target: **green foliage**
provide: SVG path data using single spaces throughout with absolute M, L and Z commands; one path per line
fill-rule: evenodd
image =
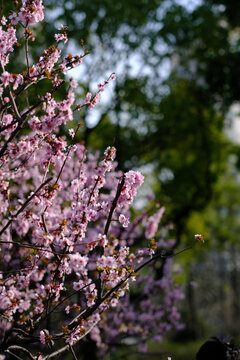
M 163 115 L 161 120 L 157 122 L 153 140 L 156 155 L 159 150 L 159 160 L 157 168 L 158 174 L 161 180 L 162 169 L 168 169 L 172 174 L 164 179 L 164 173 L 163 176 L 161 190 L 170 201 L 171 205 L 170 210 L 176 218 L 186 216 L 193 210 L 197 210 L 203 208 L 211 198 L 213 187 L 219 175 L 223 169 L 224 151 L 226 151 L 226 143 L 222 131 L 223 118 L 214 112 L 210 104 L 203 91 L 193 84 L 184 80 L 178 82 L 171 87 L 170 95 L 164 99 L 160 105 L 160 110 Z

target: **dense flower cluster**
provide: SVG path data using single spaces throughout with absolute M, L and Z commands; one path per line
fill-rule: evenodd
M 43 20 L 44 18 L 44 14 L 43 12 L 44 8 L 42 2 L 42 0 L 22 0 L 22 6 L 19 11 L 15 12 L 11 15 L 9 17 L 10 20 L 12 25 L 16 25 L 20 22 L 21 24 L 25 26 L 29 26 L 39 22 Z
M 98 90 L 94 96 L 88 91 L 83 104 L 76 104 L 74 90 L 78 84 L 71 78 L 64 100 L 56 101 L 55 94 L 64 83 L 61 76 L 69 69 L 80 64 L 85 54 L 78 56 L 69 55 L 61 60 L 61 50 L 54 45 L 43 52 L 36 64 L 31 64 L 26 44 L 32 35 L 29 26 L 42 20 L 44 16 L 42 0 L 23 0 L 19 10 L 11 14 L 8 21 L 2 17 L 0 48 L 1 73 L 0 80 L 0 233 L 1 256 L 0 261 L 0 329 L 2 341 L 0 347 L 1 355 L 21 345 L 24 352 L 26 344 L 38 343 L 45 354 L 55 346 L 52 358 L 76 343 L 89 333 L 99 348 L 104 348 L 104 343 L 121 342 L 123 337 L 135 336 L 142 345 L 151 332 L 159 340 L 164 333 L 173 327 L 178 327 L 179 314 L 176 309 L 176 302 L 181 296 L 179 290 L 172 282 L 170 264 L 167 260 L 162 278 L 155 280 L 147 275 L 141 278 L 137 272 L 147 264 L 153 263 L 155 252 L 172 245 L 161 238 L 148 240 L 156 235 L 164 209 L 160 208 L 154 215 L 142 214 L 131 223 L 131 207 L 135 196 L 144 179 L 138 171 L 121 172 L 116 170 L 115 147 L 108 147 L 102 156 L 89 154 L 83 144 L 75 143 L 80 124 L 69 130 L 69 135 L 60 136 L 59 128 L 74 119 L 74 112 L 84 107 L 91 109 L 100 99 L 100 94 L 115 76 L 111 74 L 108 79 L 98 85 Z M 26 71 L 12 75 L 5 67 L 17 41 L 16 35 L 19 22 L 24 30 L 23 36 L 26 49 Z M 46 94 L 35 98 L 35 103 L 26 106 L 27 88 L 35 85 L 44 78 L 51 86 Z M 142 289 L 142 299 L 135 305 L 131 304 L 128 293 L 131 280 Z M 55 41 L 67 41 L 67 33 L 63 28 L 63 33 L 55 35 Z M 54 317 L 55 329 L 51 333 L 46 327 L 49 319 Z M 60 349 L 58 344 L 63 340 L 69 345 Z M 157 293 L 162 293 L 161 302 L 156 302 Z M 140 249 L 136 239 L 144 240 Z M 42 355 L 36 355 L 36 359 L 47 359 Z

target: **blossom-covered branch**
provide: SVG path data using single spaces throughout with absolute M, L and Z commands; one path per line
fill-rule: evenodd
M 163 279 L 154 279 L 150 271 L 138 276 L 137 272 L 164 256 L 161 250 L 171 248 L 172 242 L 157 231 L 164 211 L 164 206 L 150 214 L 144 212 L 137 218 L 133 218 L 131 208 L 138 189 L 145 179 L 140 172 L 131 170 L 124 173 L 116 170 L 117 164 L 115 160 L 116 148 L 108 146 L 102 157 L 97 154 L 89 154 L 83 144 L 77 142 L 77 135 L 81 125 L 75 122 L 74 115 L 83 108 L 90 111 L 100 101 L 101 95 L 110 81 L 115 80 L 115 73 L 111 74 L 99 84 L 95 94 L 87 92 L 83 100 L 77 103 L 74 90 L 78 85 L 75 80 L 71 79 L 63 97 L 56 96 L 58 89 L 68 82 L 62 79 L 68 70 L 82 63 L 87 51 L 75 56 L 69 54 L 63 58 L 58 42 L 67 43 L 67 28 L 63 26 L 53 40 L 55 44 L 44 50 L 35 63 L 31 55 L 31 43 L 37 37 L 31 27 L 45 18 L 42 0 L 23 0 L 17 9 L 10 14 L 8 20 L 2 16 L 0 30 L 0 201 L 0 308 L 1 358 L 6 353 L 19 358 L 18 352 L 31 359 L 50 359 L 67 350 L 76 355 L 72 346 L 88 335 L 95 341 L 99 351 L 107 351 L 107 345 L 128 335 L 142 338 L 142 345 L 151 332 L 159 339 L 167 331 L 180 325 L 176 304 L 181 297 L 181 289 L 173 283 L 169 258 Z M 143 288 L 144 297 L 148 294 L 149 302 L 139 314 L 139 306 L 128 305 L 130 284 L 135 282 Z M 14 46 L 23 46 L 25 50 L 25 70 L 18 73 L 9 73 L 9 62 L 14 61 Z M 39 95 L 38 83 L 44 80 L 48 85 L 48 91 Z M 27 92 L 30 85 L 37 95 L 30 101 Z M 157 290 L 162 294 L 161 302 L 155 300 Z M 73 122 L 74 128 L 68 129 L 69 120 Z M 62 128 L 70 130 L 62 135 Z M 36 343 L 40 352 L 33 347 Z M 54 328 L 49 326 L 54 320 Z M 131 322 L 127 330 L 127 320 Z

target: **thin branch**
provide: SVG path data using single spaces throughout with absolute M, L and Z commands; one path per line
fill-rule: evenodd
M 17 212 L 14 216 L 12 216 L 10 220 L 8 222 L 2 229 L 0 232 L 0 236 L 2 235 L 4 231 L 8 228 L 13 221 L 26 207 L 29 203 L 42 188 L 48 183 L 52 180 L 52 177 L 49 178 L 37 188 L 37 189 L 25 202 L 22 206 Z
M 30 76 L 30 68 L 29 53 L 28 42 L 28 38 L 25 38 L 25 48 L 26 62 L 27 64 L 28 76 Z
M 19 350 L 25 353 L 31 360 L 35 360 L 35 358 L 31 353 L 30 351 L 18 345 L 11 345 L 13 346 L 9 346 L 8 351 L 9 349 L 14 350 Z
M 86 309 L 82 310 L 84 311 L 80 311 L 82 312 L 80 313 L 71 321 L 69 325 L 70 325 L 76 322 L 76 320 L 80 318 L 86 311 Z
M 23 360 L 23 359 L 19 357 L 15 354 L 8 350 L 5 350 L 5 352 L 13 356 L 17 359 L 19 360 Z
M 98 178 L 96 180 L 92 190 L 90 193 L 87 205 L 87 207 L 90 205 L 91 199 L 93 195 L 97 185 L 100 179 L 100 176 L 98 176 Z M 78 239 L 80 232 L 80 231 L 75 235 L 74 240 L 74 242 L 75 244 Z M 85 210 L 83 213 L 82 222 L 83 223 L 85 219 L 86 214 Z
M 52 313 L 62 304 L 68 299 L 70 298 L 77 293 L 87 287 L 94 283 L 95 282 L 92 282 L 90 283 L 86 285 L 85 285 L 79 289 L 80 290 L 75 291 L 67 296 L 66 296 L 61 300 L 60 300 L 58 304 L 57 304 L 46 314 L 44 318 L 41 319 L 41 321 L 43 321 Z M 79 313 L 78 316 L 74 319 L 72 320 L 75 321 L 75 319 L 79 317 Z M 80 315 L 81 316 L 83 312 L 81 312 Z M 62 334 L 63 333 L 59 334 L 61 336 Z M 57 336 L 58 338 L 58 335 L 54 335 Z
M 107 236 L 109 228 L 113 214 L 114 211 L 117 205 L 117 202 L 120 196 L 125 180 L 125 175 L 123 174 L 121 182 L 118 185 L 117 191 L 114 199 L 112 203 L 112 204 L 108 217 L 105 227 L 104 231 L 104 235 L 106 235 Z
M 10 271 L 11 270 L 7 271 L 4 271 L 0 270 L 0 274 L 14 274 L 20 272 L 20 273 L 25 271 L 29 271 L 29 267 L 24 267 L 26 268 L 22 268 Z M 8 281 L 6 280 L 8 279 L 4 280 L 4 281 Z
M 17 127 L 11 134 L 7 141 L 5 142 L 0 151 L 0 157 L 4 155 L 4 154 L 7 149 L 8 145 L 16 136 L 20 130 L 21 130 L 25 120 L 26 120 L 28 114 L 42 103 L 45 100 L 41 100 L 39 101 L 31 107 L 25 112 L 21 115 L 20 115 L 16 106 L 16 104 L 12 95 L 11 96 L 11 91 L 9 87 L 9 93 L 11 100 L 12 105 L 14 109 L 15 114 L 16 114 L 18 126 Z M 65 81 L 62 81 L 60 84 L 50 91 L 51 94 L 55 92 Z
M 41 103 L 43 103 L 45 99 L 44 98 L 40 100 L 36 103 L 37 104 L 32 105 L 29 109 L 22 114 L 21 113 L 21 117 L 25 117 L 34 110 L 37 106 L 41 105 Z M 61 82 L 48 92 L 51 94 L 51 95 L 55 93 L 65 82 L 63 79 Z
M 168 258 L 176 256 L 192 248 L 193 246 L 191 245 L 183 249 L 178 252 L 164 255 L 161 253 L 158 254 L 152 257 L 138 267 L 133 271 L 133 273 L 137 273 L 138 272 L 143 268 L 152 262 L 160 258 Z M 120 281 L 117 285 L 110 290 L 109 291 L 102 299 L 102 301 L 106 300 L 112 293 L 119 289 L 120 286 L 124 284 L 132 275 L 132 273 L 130 273 L 125 279 Z
M 73 356 L 74 360 L 78 360 L 76 355 L 74 351 L 72 346 L 70 344 L 69 346 L 70 350 Z
M 26 159 L 21 162 L 21 164 L 20 164 L 14 168 L 13 167 L 13 171 L 18 171 L 20 167 L 22 167 L 27 164 L 27 163 L 35 152 L 36 152 L 37 149 L 35 148 L 34 150 L 30 152 L 30 154 Z M 40 141 L 39 142 L 39 146 L 41 145 L 44 140 L 44 138 L 39 137 Z M 26 169 L 28 168 L 26 167 L 25 167 Z
M 43 358 L 43 360 L 47 360 L 56 356 L 57 356 L 62 353 L 69 349 L 69 347 L 71 346 L 67 345 L 65 346 L 51 354 L 46 356 L 46 357 Z M 96 326 L 99 321 L 99 320 L 95 322 L 81 337 L 80 335 L 80 338 L 75 341 L 74 341 L 72 345 L 75 345 L 77 343 L 89 333 L 90 333 L 95 326 Z
M 18 120 L 15 120 L 10 123 L 10 124 L 0 127 L 0 133 L 7 129 L 11 127 L 17 123 L 18 123 Z
M 82 168 L 83 163 L 85 155 L 85 153 L 84 151 L 81 161 L 80 159 L 80 164 L 78 174 L 78 180 L 80 180 Z M 80 190 L 78 186 L 77 195 L 76 203 L 78 203 L 79 199 L 79 194 Z M 76 208 L 76 213 L 77 211 L 77 206 Z M 76 130 L 76 132 L 75 135 L 77 132 Z
M 62 173 L 62 172 L 67 160 L 72 147 L 73 146 L 69 146 L 66 156 L 60 170 L 56 180 L 55 181 L 54 185 L 55 183 L 55 185 L 57 184 L 60 177 Z
M 20 247 L 24 248 L 35 249 L 41 251 L 50 253 L 58 255 L 61 255 L 61 253 L 59 253 L 53 250 L 49 250 L 48 248 L 36 245 L 22 244 L 20 242 L 14 241 L 6 241 L 0 240 L 0 244 L 9 244 L 18 245 Z
M 79 321 L 72 323 L 69 324 L 68 327 L 70 330 L 76 326 L 83 318 L 84 320 L 93 314 L 103 302 L 107 299 L 116 291 L 134 274 L 138 272 L 143 268 L 152 262 L 153 262 L 159 258 L 166 258 L 176 256 L 192 248 L 194 246 L 192 245 L 191 245 L 176 253 L 172 253 L 164 255 L 160 253 L 152 257 L 138 267 L 132 272 L 128 274 L 126 278 L 122 280 L 111 289 L 97 302 L 91 308 L 87 308 L 83 316 Z
M 48 233 L 49 235 L 49 233 L 46 223 L 45 218 L 43 213 L 41 216 L 44 229 L 47 235 Z
M 18 328 L 14 328 L 14 326 L 11 330 L 14 332 L 18 332 L 27 337 L 29 337 L 33 339 L 37 340 L 40 338 L 32 335 L 31 335 L 22 329 Z
M 21 117 L 18 110 L 17 106 L 14 99 L 13 95 L 11 91 L 10 85 L 8 85 L 7 88 L 9 92 L 10 100 L 16 116 L 19 121 L 21 118 Z M 4 66 L 2 62 L 2 61 L 0 62 L 2 71 L 3 73 L 5 70 Z
M 7 149 L 8 145 L 16 136 L 21 129 L 22 124 L 23 126 L 23 121 L 19 121 L 18 119 L 18 124 L 17 128 L 13 131 L 7 141 L 5 142 L 0 151 L 0 157 L 2 157 Z

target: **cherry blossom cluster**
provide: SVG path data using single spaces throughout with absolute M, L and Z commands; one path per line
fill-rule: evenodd
M 138 189 L 145 179 L 140 172 L 131 170 L 125 173 L 118 171 L 115 159 L 116 148 L 109 146 L 103 154 L 89 154 L 83 143 L 76 141 L 81 123 L 76 121 L 75 114 L 84 107 L 90 110 L 99 102 L 101 93 L 111 80 L 115 80 L 115 74 L 111 74 L 106 80 L 99 84 L 95 95 L 88 92 L 83 103 L 77 103 L 74 91 L 78 83 L 71 78 L 67 87 L 63 76 L 67 70 L 81 64 L 86 53 L 76 56 L 69 54 L 63 59 L 57 45 L 59 41 L 67 42 L 67 28 L 61 28 L 62 33 L 54 35 L 56 43 L 44 51 L 34 64 L 29 56 L 28 41 L 34 39 L 30 26 L 43 20 L 44 12 L 42 0 L 23 0 L 19 8 L 7 18 L 1 19 L 0 54 L 1 71 L 0 78 L 0 239 L 1 256 L 0 261 L 0 329 L 1 337 L 0 348 L 1 358 L 18 349 L 32 358 L 40 360 L 54 357 L 71 348 L 88 334 L 104 352 L 108 350 L 106 345 L 131 336 L 139 339 L 140 347 L 151 333 L 159 340 L 171 328 L 180 326 L 176 303 L 181 297 L 181 292 L 172 279 L 170 262 L 164 254 L 173 244 L 159 235 L 159 223 L 164 211 L 162 206 L 154 214 L 146 212 L 134 219 L 131 208 Z M 17 43 L 25 48 L 26 67 L 23 72 L 16 74 L 8 71 L 7 64 L 13 60 L 11 55 Z M 141 299 L 133 305 L 129 293 L 132 282 L 142 289 Z M 154 262 L 157 258 L 166 263 L 161 278 L 153 279 Z M 38 95 L 38 82 L 45 80 L 48 84 L 48 92 Z M 30 86 L 36 90 L 36 99 L 29 101 L 27 90 Z M 57 100 L 56 94 L 62 85 L 66 89 L 64 98 Z M 152 266 L 149 273 L 141 277 L 140 270 L 148 265 Z M 30 353 L 33 344 L 37 344 L 40 353 Z M 54 330 L 47 329 L 49 321 L 54 321 Z M 75 123 L 75 128 L 68 128 L 68 121 Z M 162 301 L 156 300 L 160 292 Z
M 87 93 L 85 98 L 85 102 L 90 109 L 91 109 L 96 106 L 99 102 L 101 98 L 101 94 L 100 93 L 104 91 L 105 87 L 109 82 L 110 78 L 111 80 L 115 80 L 115 73 L 112 73 L 107 80 L 104 81 L 104 83 L 99 83 L 98 86 L 99 89 L 97 93 L 94 95 L 90 92 Z
M 22 5 L 18 11 L 12 13 L 9 17 L 10 20 L 12 25 L 16 25 L 20 22 L 22 25 L 29 26 L 39 22 L 43 20 L 44 18 L 44 8 L 42 2 L 42 0 L 22 0 Z
M 3 30 L 2 26 L 0 26 L 0 59 L 4 66 L 5 65 L 8 63 L 9 55 L 9 53 L 13 51 L 13 47 L 14 45 L 17 41 L 16 34 L 15 36 L 16 30 L 12 27 L 6 28 L 6 30 Z M 6 21 L 4 17 L 1 22 L 4 25 L 6 25 Z
M 102 352 L 106 351 L 106 347 L 113 349 L 118 345 L 137 345 L 140 352 L 147 352 L 147 340 L 151 339 L 161 343 L 165 334 L 172 329 L 176 329 L 180 330 L 184 327 L 180 320 L 180 314 L 177 309 L 177 304 L 183 297 L 182 288 L 173 283 L 171 268 L 172 259 L 167 259 L 163 271 L 163 275 L 160 279 L 151 275 L 155 272 L 154 266 L 150 266 L 145 272 L 144 276 L 136 276 L 135 283 L 131 285 L 131 291 L 118 304 L 116 298 L 112 298 L 111 302 L 112 308 L 108 313 L 104 324 L 100 323 L 90 335 L 93 340 L 95 340 L 97 331 L 99 346 Z M 129 257 L 132 265 L 142 263 L 144 250 L 139 250 L 136 254 Z M 167 241 L 162 238 L 159 242 L 162 248 L 170 248 L 173 244 L 172 240 Z M 132 296 L 137 298 L 133 301 Z

